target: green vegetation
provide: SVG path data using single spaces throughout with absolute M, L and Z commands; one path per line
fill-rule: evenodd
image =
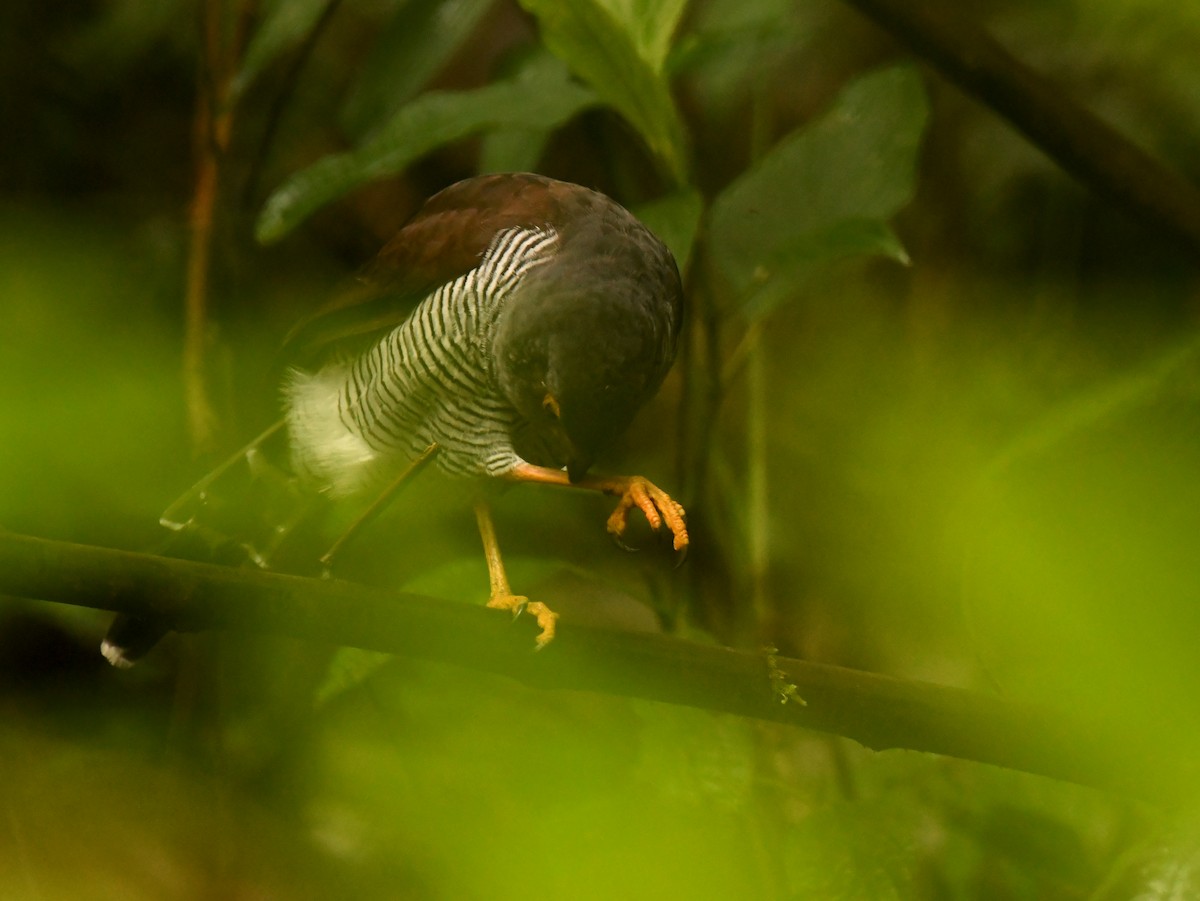
M 862 14 L 888 3 L 772 0 L 112 0 L 61 5 L 15 0 L 0 15 L 0 63 L 9 101 L 0 158 L 0 527 L 13 532 L 143 551 L 166 547 L 157 515 L 210 465 L 271 421 L 277 397 L 271 374 L 278 338 L 384 242 L 428 194 L 475 172 L 529 169 L 601 188 L 638 213 L 675 250 L 688 286 L 687 346 L 665 386 L 603 466 L 647 474 L 687 506 L 694 545 L 683 569 L 643 530 L 641 554 L 621 554 L 605 537 L 606 499 L 523 486 L 500 497 L 495 512 L 514 587 L 581 623 L 641 629 L 975 690 L 1096 722 L 1131 768 L 1198 759 L 1200 664 L 1200 338 L 1197 333 L 1196 207 L 1200 18 L 1190 5 L 1117 0 L 973 4 L 974 21 L 1053 83 L 1060 102 L 1093 112 L 1152 158 L 1087 167 L 1056 146 L 1036 146 L 986 101 L 952 85 L 928 45 L 892 36 Z M 866 750 L 843 738 L 688 708 L 588 693 L 538 690 L 474 670 L 243 633 L 174 636 L 131 672 L 111 670 L 96 652 L 107 615 L 17 598 L 0 600 L 1 898 L 566 898 L 1182 898 L 1197 895 L 1196 785 L 1180 782 L 1170 811 L 1097 789 L 930 754 Z M 466 490 L 428 473 L 341 558 L 339 576 L 474 605 L 486 600 L 487 578 Z M 1176 207 L 1120 208 L 1160 174 Z

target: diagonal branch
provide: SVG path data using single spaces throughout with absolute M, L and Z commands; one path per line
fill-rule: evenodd
M 1062 88 L 1016 59 L 953 3 L 931 3 L 927 0 L 845 0 L 911 48 L 962 89 L 996 111 L 1084 185 L 1171 236 L 1200 258 L 1200 188 L 1156 161 L 1133 142 L 1067 96 Z
M 0 533 L 0 594 L 163 618 L 182 630 L 229 629 L 264 632 L 436 660 L 504 675 L 541 688 L 582 690 L 649 699 L 779 722 L 845 736 L 875 750 L 902 748 L 954 756 L 1158 800 L 1168 800 L 1193 781 L 1195 766 L 1156 751 L 1135 754 L 1125 733 L 1080 718 L 1002 701 L 976 692 L 837 667 L 692 643 L 663 636 L 609 631 L 562 623 L 556 640 L 541 653 L 533 653 L 532 622 L 515 630 L 505 613 L 406 593 L 386 592 L 336 580 L 318 580 L 211 565 Z

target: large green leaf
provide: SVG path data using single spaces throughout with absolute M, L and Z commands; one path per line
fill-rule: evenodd
M 789 897 L 838 899 L 844 901 L 898 901 L 916 896 L 915 862 L 919 857 L 911 809 L 896 803 L 877 802 L 857 804 L 840 804 L 812 813 L 787 834 L 784 857 Z
M 478 168 L 481 173 L 524 171 L 535 171 L 553 131 L 552 127 L 534 128 L 515 126 L 496 129 L 485 135 L 481 144 Z M 565 64 L 538 43 L 530 49 L 518 52 L 508 62 L 514 78 L 534 83 L 567 81 L 571 77 Z
M 598 5 L 606 9 L 626 31 L 642 59 L 648 63 L 656 73 L 661 72 L 671 46 L 672 39 L 688 0 L 598 0 Z
M 242 65 L 235 79 L 234 88 L 237 93 L 244 90 L 265 67 L 278 55 L 298 45 L 314 26 L 331 0 L 275 0 L 267 4 L 261 24 L 255 31 L 247 49 Z
M 538 18 L 544 43 L 594 89 L 599 97 L 633 125 L 665 170 L 676 181 L 684 184 L 688 167 L 685 130 L 671 95 L 663 63 L 687 0 L 520 0 L 522 6 Z
M 642 222 L 668 246 L 674 255 L 681 273 L 687 268 L 703 211 L 703 200 L 698 192 L 691 188 L 678 191 L 665 197 L 639 207 L 633 211 Z
M 849 85 L 823 117 L 785 137 L 751 170 L 734 182 L 714 203 L 709 229 L 714 263 L 748 305 L 765 308 L 755 295 L 762 291 L 780 292 L 797 266 L 855 253 L 881 253 L 904 260 L 903 250 L 884 223 L 912 197 L 918 151 L 927 116 L 927 101 L 917 72 L 903 66 L 870 74 Z
M 256 237 L 265 244 L 279 239 L 317 209 L 367 182 L 399 172 L 416 159 L 442 145 L 485 130 L 503 127 L 538 129 L 557 127 L 597 100 L 591 91 L 566 80 L 517 79 L 465 92 L 430 92 L 402 108 L 373 138 L 355 150 L 326 157 L 296 175 L 270 196 L 256 226 Z
M 765 256 L 761 265 L 753 274 L 749 290 L 742 295 L 744 311 L 753 318 L 771 311 L 793 297 L 805 286 L 811 267 L 817 264 L 861 256 L 881 256 L 908 266 L 910 259 L 899 238 L 885 221 L 879 219 L 850 218 L 836 221 L 825 227 L 796 235 Z
M 418 93 L 476 27 L 483 15 L 494 4 L 494 0 L 407 0 L 396 12 L 381 34 L 365 63 L 342 114 L 342 123 L 351 135 L 362 136 L 389 117 Z

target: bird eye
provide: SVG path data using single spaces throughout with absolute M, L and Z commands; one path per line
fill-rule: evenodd
M 547 393 L 544 398 L 542 404 L 544 411 L 555 419 L 561 418 L 561 411 L 558 403 L 552 394 Z

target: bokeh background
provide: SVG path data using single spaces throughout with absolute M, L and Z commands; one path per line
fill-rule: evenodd
M 675 249 L 689 289 L 688 339 L 673 376 L 603 465 L 647 474 L 686 502 L 695 542 L 682 570 L 644 533 L 642 553 L 625 556 L 604 537 L 605 499 L 527 488 L 500 497 L 496 518 L 515 586 L 582 622 L 667 633 L 978 690 L 1109 721 L 1136 746 L 1187 759 L 1197 751 L 1200 375 L 1196 259 L 1159 226 L 1131 218 L 1077 183 L 1005 122 L 848 6 L 831 0 L 570 0 L 71 0 L 52 4 L 8 0 L 0 14 L 0 528 L 125 549 L 169 551 L 156 521 L 167 504 L 275 416 L 274 349 L 290 324 L 334 291 L 436 189 L 478 172 L 528 168 L 602 189 L 642 215 Z M 0 897 L 25 898 L 1176 898 L 1195 896 L 1200 849 L 1189 784 L 1170 811 L 1077 785 L 914 752 L 870 753 L 844 739 L 647 702 L 528 688 L 478 672 L 239 635 L 173 637 L 133 671 L 115 672 L 96 653 L 106 615 L 14 598 L 0 600 Z M 1163 0 L 999 0 L 974 4 L 968 14 L 1020 58 L 1186 180 L 1200 179 L 1200 7 Z M 488 585 L 465 489 L 429 475 L 346 554 L 342 576 L 481 605 Z

